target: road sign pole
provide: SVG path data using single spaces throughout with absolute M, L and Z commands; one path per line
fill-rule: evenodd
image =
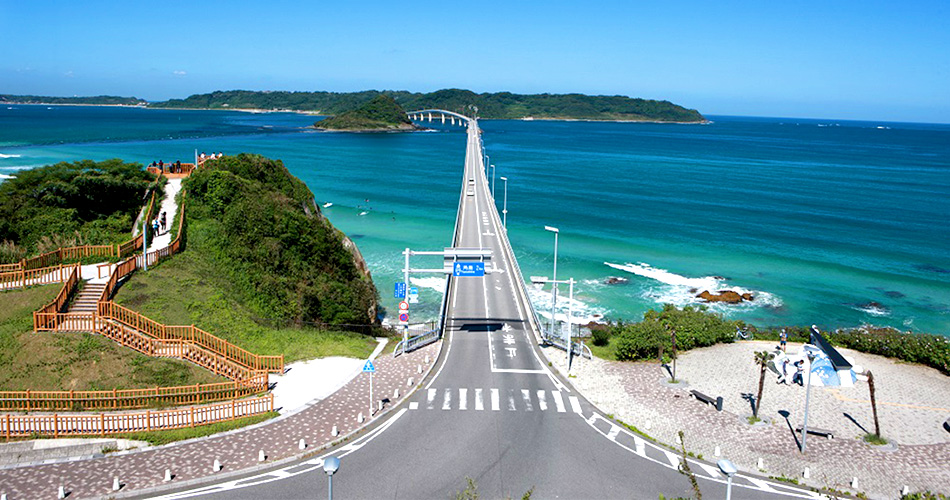
M 410 266 L 409 262 L 410 254 L 410 249 L 407 247 L 404 252 L 405 258 L 404 278 L 406 285 L 408 291 L 409 285 L 409 272 Z M 405 353 L 408 346 L 409 332 L 409 327 L 408 323 L 404 325 L 403 344 L 403 352 Z
M 572 343 L 571 332 L 572 334 L 573 298 L 574 280 L 572 277 L 569 281 L 569 297 L 567 323 L 566 341 L 567 351 L 567 366 L 568 376 L 571 372 L 572 356 Z
M 368 413 L 371 417 L 373 414 L 373 372 L 370 372 L 370 394 L 369 409 L 369 413 Z

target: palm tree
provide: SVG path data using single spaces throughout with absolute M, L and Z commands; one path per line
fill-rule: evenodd
M 760 373 L 757 397 L 756 398 L 754 408 L 753 417 L 757 419 L 757 415 L 761 405 L 761 401 L 767 364 L 769 360 L 769 353 L 766 351 L 759 351 L 754 353 L 754 361 L 759 365 Z

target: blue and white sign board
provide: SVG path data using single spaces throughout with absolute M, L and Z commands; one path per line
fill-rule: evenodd
M 482 277 L 485 273 L 485 266 L 484 262 L 454 262 L 453 275 L 456 277 Z
M 413 286 L 408 288 L 408 301 L 410 304 L 419 303 L 419 292 L 418 287 Z
M 367 360 L 363 367 L 362 371 L 372 373 L 376 371 L 375 367 L 372 362 L 371 360 Z
M 406 282 L 396 282 L 394 288 L 394 298 L 406 298 Z

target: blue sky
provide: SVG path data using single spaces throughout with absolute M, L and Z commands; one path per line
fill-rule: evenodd
M 132 95 L 152 101 L 226 89 L 347 91 L 369 89 L 433 90 L 450 87 L 489 91 L 613 94 L 668 100 L 711 114 L 950 122 L 950 1 L 632 2 L 451 2 L 334 2 L 315 0 L 306 2 L 164 1 L 142 5 L 138 2 L 60 2 L 0 0 L 0 93 L 55 95 Z

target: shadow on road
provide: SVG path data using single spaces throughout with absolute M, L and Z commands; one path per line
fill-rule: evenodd
M 789 420 L 790 412 L 786 410 L 780 410 L 778 413 L 785 419 L 787 426 L 795 441 L 797 449 L 801 450 L 801 444 L 798 438 L 798 434 L 795 431 Z

